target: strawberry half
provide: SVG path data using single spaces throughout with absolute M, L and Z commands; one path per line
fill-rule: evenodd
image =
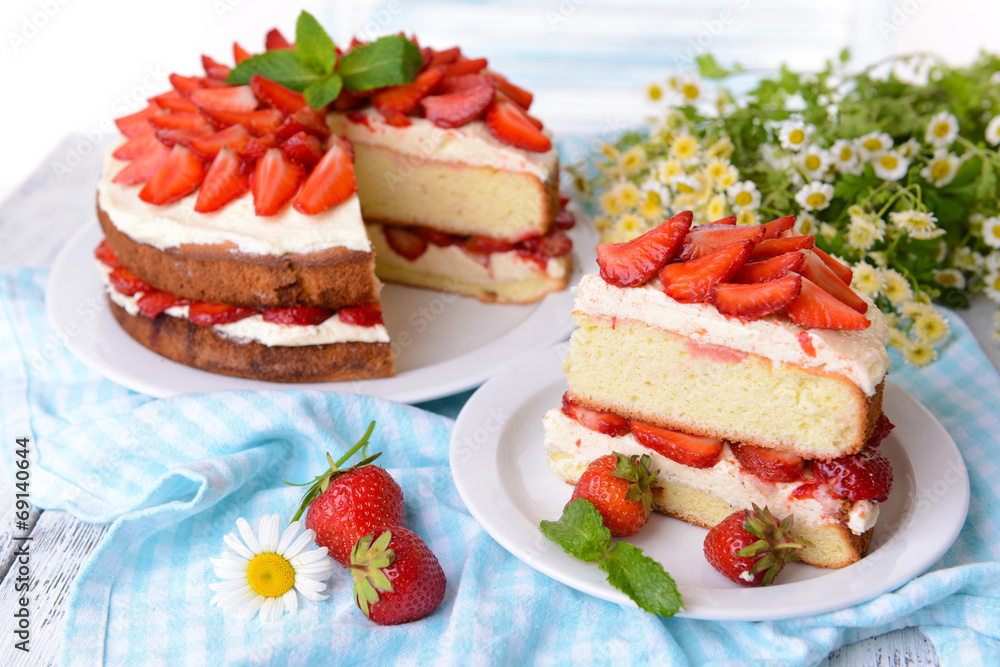
M 305 132 L 299 132 L 281 143 L 280 148 L 288 158 L 302 165 L 308 173 L 319 163 L 324 154 L 322 143 L 318 138 Z
M 137 302 L 138 309 L 147 317 L 154 318 L 158 316 L 170 308 L 176 306 L 188 305 L 192 303 L 190 300 L 181 298 L 173 294 L 153 288 L 142 295 Z
M 482 84 L 465 90 L 443 95 L 434 95 L 423 98 L 420 102 L 424 109 L 426 118 L 439 127 L 448 128 L 459 127 L 480 116 L 493 101 L 494 89 L 492 85 Z
M 195 204 L 194 210 L 201 213 L 208 213 L 218 210 L 233 200 L 241 196 L 249 190 L 250 182 L 249 174 L 244 171 L 242 159 L 235 150 L 228 148 L 222 148 L 218 153 L 206 174 Z
M 496 81 L 496 86 L 498 90 L 506 95 L 514 101 L 519 106 L 526 111 L 530 109 L 533 99 L 532 93 L 511 83 L 506 77 L 496 73 L 491 73 Z
M 153 291 L 154 288 L 140 278 L 120 265 L 111 272 L 109 278 L 110 282 L 116 291 L 126 296 L 134 296 L 136 293 Z
M 429 49 L 431 53 L 431 57 L 427 65 L 428 68 L 435 67 L 441 65 L 449 65 L 457 61 L 462 56 L 460 48 L 458 46 L 442 50 Z
M 678 253 L 678 261 L 686 261 L 706 256 L 725 246 L 738 241 L 749 240 L 756 244 L 762 241 L 766 230 L 761 226 L 730 226 L 723 223 L 712 224 L 693 227 L 685 237 Z
M 330 131 L 326 124 L 322 114 L 306 106 L 284 119 L 274 132 L 280 140 L 284 140 L 302 131 L 306 132 L 324 140 L 330 136 Z
M 663 290 L 668 296 L 681 303 L 696 303 L 708 301 L 711 297 L 712 287 L 718 283 L 727 282 L 746 261 L 754 245 L 753 240 L 743 240 L 724 246 L 705 256 L 685 262 L 678 262 L 665 265 L 658 275 L 663 284 Z
M 241 156 L 247 169 L 252 170 L 256 165 L 257 161 L 263 157 L 269 149 L 278 148 L 279 144 L 277 137 L 273 134 L 266 134 L 259 137 L 252 137 L 245 145 L 241 152 Z
M 795 251 L 759 261 L 749 261 L 736 272 L 732 278 L 732 283 L 760 283 L 780 279 L 790 272 L 795 272 L 802 266 L 805 261 L 804 251 Z
M 893 481 L 893 470 L 890 462 L 878 449 L 866 448 L 858 453 L 829 461 L 816 460 L 813 464 L 813 474 L 819 480 L 826 483 L 834 495 L 854 501 L 871 500 L 878 502 L 886 501 L 891 490 Z
M 107 243 L 106 239 L 102 239 L 102 240 L 95 249 L 95 258 L 104 264 L 114 269 L 122 266 L 114 252 Z
M 129 138 L 113 152 L 113 157 L 120 160 L 132 160 L 139 157 L 149 149 L 153 143 L 158 141 L 155 130 L 152 126 L 148 126 L 148 129 Z
M 225 129 L 207 136 L 191 139 L 189 148 L 201 158 L 206 161 L 212 161 L 223 147 L 227 147 L 241 154 L 253 136 L 246 128 L 240 125 L 234 125 Z
M 378 111 L 385 116 L 391 113 L 408 114 L 416 109 L 422 100 L 433 92 L 439 85 L 444 77 L 444 68 L 436 67 L 424 71 L 417 75 L 412 83 L 385 88 L 371 96 L 371 101 Z
M 770 239 L 762 241 L 755 246 L 751 255 L 751 261 L 761 260 L 796 251 L 810 249 L 814 246 L 814 236 L 787 236 L 780 238 Z
M 811 251 L 805 251 L 806 258 L 804 264 L 798 271 L 803 276 L 840 301 L 862 314 L 866 313 L 868 309 L 868 303 L 843 282 L 838 276 L 818 255 Z
M 161 166 L 145 184 L 139 194 L 140 199 L 150 204 L 161 205 L 176 201 L 194 192 L 201 183 L 205 175 L 205 164 L 188 149 L 181 145 L 175 145 Z
M 257 163 L 252 178 L 251 188 L 253 193 L 255 212 L 257 216 L 271 216 L 277 213 L 294 197 L 305 174 L 302 166 L 287 159 L 279 149 L 270 148 Z
M 286 115 L 291 115 L 308 105 L 303 94 L 290 89 L 281 84 L 257 74 L 253 74 L 250 79 L 249 84 L 252 91 L 256 98 L 279 110 Z
M 275 308 L 264 310 L 262 314 L 262 319 L 267 322 L 278 324 L 303 326 L 318 325 L 330 318 L 334 313 L 333 309 L 318 307 L 288 307 L 286 308 Z
M 111 179 L 115 183 L 131 185 L 145 182 L 155 174 L 166 160 L 171 150 L 158 141 L 152 141 L 145 152 L 125 166 Z
M 198 108 L 212 111 L 231 112 L 249 112 L 255 110 L 258 105 L 258 100 L 248 84 L 215 89 L 201 89 L 190 92 L 190 99 Z
M 855 330 L 865 330 L 872 324 L 866 317 L 829 294 L 810 280 L 803 278 L 800 295 L 787 307 L 786 312 L 790 320 L 799 326 L 828 329 Z
M 127 137 L 132 137 L 145 131 L 149 126 L 149 122 L 160 110 L 159 106 L 154 103 L 149 103 L 147 107 L 137 112 L 115 119 L 115 123 L 123 135 Z
M 469 89 L 481 85 L 486 85 L 495 86 L 495 78 L 490 74 L 466 74 L 462 75 L 444 77 L 436 90 L 438 94 L 449 94 Z
M 500 141 L 521 149 L 533 152 L 546 152 L 552 149 L 551 140 L 534 124 L 528 115 L 523 112 L 515 105 L 508 102 L 498 101 L 489 108 L 486 115 L 486 124 L 491 134 Z
M 621 436 L 626 434 L 630 431 L 629 421 L 621 416 L 612 413 L 602 412 L 585 407 L 572 400 L 567 391 L 562 398 L 562 412 L 567 416 L 586 428 L 613 437 Z
M 208 125 L 204 125 L 199 127 L 190 129 L 158 129 L 155 133 L 158 140 L 167 147 L 171 148 L 175 145 L 179 144 L 189 149 L 193 139 L 206 137 L 212 134 L 214 130 Z
M 719 283 L 713 286 L 711 293 L 711 303 L 724 315 L 752 321 L 786 309 L 801 293 L 801 276 L 790 275 L 773 281 L 753 284 Z
M 399 255 L 411 261 L 413 261 L 420 257 L 427 249 L 427 241 L 419 235 L 410 230 L 396 226 L 383 226 L 383 232 L 387 242 L 391 249 Z
M 348 199 L 357 190 L 357 184 L 349 150 L 350 144 L 345 140 L 332 142 L 328 150 L 307 178 L 294 203 L 294 208 L 304 214 L 310 215 L 322 212 Z
M 359 306 L 354 306 L 342 308 L 338 311 L 338 316 L 341 321 L 347 324 L 366 327 L 370 327 L 378 325 L 383 325 L 384 321 L 380 304 L 377 301 Z
M 564 208 L 561 208 L 553 219 L 553 226 L 558 229 L 566 231 L 573 228 L 576 223 L 575 215 L 570 211 Z
M 646 283 L 672 259 L 680 243 L 690 227 L 692 216 L 692 211 L 684 211 L 675 215 L 655 228 L 628 242 L 615 244 L 602 244 L 597 246 L 597 261 L 599 265 L 601 277 L 608 283 L 622 288 L 639 286 Z
M 771 449 L 732 442 L 731 447 L 734 456 L 746 470 L 763 480 L 771 482 L 793 482 L 801 479 L 804 467 L 804 460 L 796 455 Z
M 724 444 L 722 440 L 688 434 L 683 432 L 671 430 L 632 420 L 629 423 L 633 435 L 639 443 L 678 463 L 695 468 L 706 468 L 714 466 L 720 458 Z
M 229 305 L 200 302 L 195 302 L 190 305 L 188 318 L 192 323 L 202 326 L 211 326 L 235 322 L 257 314 L 260 312 L 254 309 Z
M 171 84 L 177 92 L 184 96 L 192 91 L 200 88 L 201 86 L 199 77 L 189 77 L 174 73 L 168 75 Z

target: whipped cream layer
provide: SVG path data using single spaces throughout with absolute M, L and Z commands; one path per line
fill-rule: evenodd
M 798 327 L 782 316 L 770 316 L 754 321 L 744 322 L 737 318 L 723 316 L 712 304 L 682 304 L 667 296 L 656 279 L 641 287 L 624 289 L 606 283 L 597 273 L 585 275 L 576 289 L 575 312 L 601 317 L 633 320 L 689 338 L 699 343 L 724 347 L 766 358 L 778 363 L 789 363 L 816 370 L 843 375 L 855 384 L 868 396 L 872 396 L 889 367 L 889 357 L 885 347 L 889 337 L 888 327 L 882 314 L 870 300 L 866 316 L 872 323 L 866 330 L 847 331 Z M 816 355 L 811 356 L 805 352 L 798 338 L 803 331 L 809 336 Z
M 442 128 L 423 118 L 408 117 L 412 124 L 403 128 L 389 125 L 373 106 L 349 113 L 364 115 L 365 121 L 351 121 L 346 112 L 331 112 L 326 119 L 333 133 L 344 136 L 351 141 L 382 147 L 425 161 L 430 160 L 480 167 L 489 167 L 501 171 L 530 173 L 544 183 L 557 167 L 558 155 L 554 148 L 544 153 L 525 151 L 501 142 L 492 136 L 483 120 L 475 120 L 457 128 Z
M 294 347 L 352 342 L 371 343 L 386 343 L 390 340 L 385 325 L 363 326 L 345 323 L 335 314 L 318 325 L 292 325 L 267 322 L 260 313 L 231 323 L 215 325 L 210 328 L 222 336 L 239 343 L 255 342 L 271 347 Z M 144 292 L 129 296 L 118 292 L 110 282 L 111 267 L 97 260 L 97 268 L 111 300 L 132 316 L 140 315 L 138 303 Z M 167 315 L 182 319 L 188 319 L 189 305 L 171 307 L 163 312 Z
M 651 470 L 659 470 L 658 479 L 683 483 L 708 493 L 737 508 L 749 508 L 755 503 L 761 507 L 767 506 L 779 519 L 794 513 L 796 523 L 823 526 L 845 523 L 852 532 L 860 535 L 875 525 L 879 512 L 878 504 L 871 501 L 845 501 L 826 494 L 816 493 L 814 498 L 792 498 L 791 494 L 807 481 L 784 483 L 767 482 L 743 471 L 728 445 L 724 445 L 720 460 L 712 467 L 699 469 L 678 463 L 640 444 L 631 433 L 614 437 L 585 428 L 556 408 L 544 414 L 545 445 L 551 466 L 564 468 L 574 480 L 594 460 L 615 451 L 627 456 L 647 454 L 652 458 Z M 845 503 L 851 503 L 844 517 Z
M 340 247 L 370 253 L 370 244 L 363 225 L 359 201 L 356 194 L 340 204 L 317 215 L 303 215 L 289 203 L 275 216 L 264 217 L 255 215 L 252 194 L 248 192 L 217 211 L 210 213 L 198 213 L 194 209 L 198 191 L 176 202 L 165 205 L 152 205 L 137 197 L 144 184 L 128 185 L 114 183 L 112 179 L 128 163 L 114 158 L 112 154 L 121 143 L 108 149 L 98 187 L 98 203 L 119 230 L 135 240 L 163 250 L 188 244 L 207 245 L 226 244 L 235 252 L 257 255 L 281 256 L 286 254 L 309 253 Z

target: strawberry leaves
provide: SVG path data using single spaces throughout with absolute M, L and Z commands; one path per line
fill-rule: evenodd
M 626 542 L 612 543 L 610 531 L 605 527 L 601 514 L 589 500 L 575 499 L 567 505 L 558 521 L 541 521 L 540 528 L 543 534 L 561 547 L 570 555 L 588 562 L 597 562 L 600 569 L 607 574 L 609 583 L 629 596 L 638 606 L 646 611 L 660 616 L 671 617 L 682 608 L 682 599 L 674 581 L 658 562 L 643 554 L 642 550 Z
M 371 43 L 358 45 L 345 54 L 338 65 L 335 43 L 311 14 L 303 10 L 297 19 L 295 48 L 268 51 L 241 61 L 227 76 L 226 83 L 233 85 L 248 84 L 252 75 L 257 74 L 303 94 L 312 108 L 319 109 L 334 101 L 344 88 L 353 91 L 364 91 L 382 87 L 411 83 L 422 64 L 422 54 L 414 43 L 399 35 L 383 37 Z
M 396 558 L 395 552 L 388 547 L 393 534 L 387 529 L 376 538 L 374 533 L 361 537 L 351 553 L 351 561 L 360 565 L 350 568 L 354 581 L 353 594 L 355 602 L 367 618 L 371 617 L 370 607 L 380 599 L 379 592 L 393 592 L 393 585 L 383 570 L 393 564 Z

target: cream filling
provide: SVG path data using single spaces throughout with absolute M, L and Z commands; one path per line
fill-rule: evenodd
M 577 468 L 582 472 L 590 462 L 613 451 L 629 456 L 647 454 L 652 458 L 652 470 L 659 470 L 658 478 L 682 483 L 706 492 L 734 507 L 750 508 L 754 503 L 761 507 L 767 506 L 779 519 L 794 513 L 795 522 L 816 526 L 824 526 L 842 523 L 837 515 L 841 512 L 842 500 L 830 497 L 792 499 L 791 494 L 805 482 L 772 483 L 743 472 L 727 444 L 720 459 L 713 467 L 698 469 L 678 463 L 640 444 L 631 433 L 616 438 L 585 428 L 557 408 L 549 411 L 543 417 L 546 451 L 551 461 L 554 454 L 559 455 L 553 465 Z M 876 524 L 879 511 L 878 504 L 870 501 L 854 501 L 848 512 L 847 527 L 856 534 L 862 534 Z
M 574 291 L 576 295 L 575 311 L 588 315 L 632 320 L 690 338 L 699 343 L 724 347 L 768 358 L 777 363 L 788 363 L 845 376 L 853 382 L 868 396 L 872 396 L 888 369 L 889 359 L 885 346 L 889 338 L 888 327 L 882 314 L 870 300 L 867 317 L 872 323 L 868 329 L 857 331 L 843 331 L 798 327 L 783 317 L 771 316 L 750 322 L 724 316 L 711 304 L 681 304 L 663 293 L 657 278 L 642 287 L 622 289 L 608 284 L 595 272 L 584 277 Z M 803 332 L 810 337 L 816 356 L 807 355 L 797 337 Z
M 372 106 L 351 113 L 365 114 L 368 123 L 350 121 L 345 112 L 331 112 L 326 120 L 334 134 L 344 136 L 352 141 L 389 149 L 424 161 L 431 160 L 480 167 L 489 167 L 501 171 L 530 173 L 544 183 L 557 167 L 558 155 L 555 148 L 543 153 L 529 152 L 506 144 L 493 137 L 483 120 L 476 120 L 457 128 L 442 128 L 423 118 L 410 117 L 411 126 L 397 127 L 387 124 L 381 114 Z
M 421 272 L 449 277 L 456 280 L 480 284 L 508 282 L 536 278 L 543 274 L 550 279 L 561 280 L 566 276 L 566 263 L 558 258 L 549 258 L 543 271 L 540 264 L 513 251 L 491 253 L 484 256 L 468 252 L 459 244 L 441 247 L 428 242 L 426 251 L 414 260 L 410 260 L 396 253 L 387 242 L 381 225 L 369 225 L 368 230 L 376 250 L 377 261 L 386 261 L 386 255 L 391 256 L 394 264 L 408 267 Z M 488 261 L 482 262 L 483 256 Z
M 266 217 L 257 216 L 254 211 L 252 194 L 248 192 L 215 212 L 205 214 L 194 211 L 198 191 L 176 202 L 162 206 L 149 204 L 139 199 L 138 194 L 144 185 L 126 185 L 114 183 L 112 179 L 128 163 L 115 159 L 112 154 L 123 141 L 107 149 L 98 188 L 99 205 L 118 229 L 136 241 L 148 244 L 162 250 L 187 244 L 206 245 L 228 244 L 236 251 L 253 255 L 281 256 L 286 254 L 309 253 L 340 247 L 370 253 L 370 244 L 363 226 L 359 200 L 355 194 L 337 206 L 315 215 L 303 215 L 289 203 L 277 215 Z
M 268 322 L 259 314 L 235 322 L 211 326 L 212 330 L 224 337 L 239 343 L 255 342 L 271 347 L 294 347 L 352 342 L 373 343 L 389 343 L 389 336 L 384 324 L 367 327 L 342 322 L 336 314 L 317 325 L 290 325 Z M 138 302 L 143 293 L 139 292 L 132 296 L 127 296 L 117 291 L 110 282 L 111 268 L 97 260 L 97 268 L 111 300 L 132 316 L 140 314 Z M 188 319 L 189 305 L 171 307 L 165 311 L 166 315 L 182 319 Z

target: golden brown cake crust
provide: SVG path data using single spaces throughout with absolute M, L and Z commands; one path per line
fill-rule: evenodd
M 386 377 L 393 375 L 393 360 L 389 343 L 371 343 L 351 342 L 297 347 L 267 346 L 256 342 L 240 343 L 222 337 L 211 328 L 194 324 L 187 320 L 162 314 L 152 319 L 140 314 L 132 316 L 108 298 L 112 313 L 124 330 L 137 341 L 154 352 L 179 363 L 213 373 L 265 381 L 290 383 L 342 381 Z
M 224 247 L 189 245 L 163 250 L 136 241 L 116 228 L 107 214 L 98 204 L 97 213 L 108 243 L 124 267 L 155 287 L 182 297 L 200 301 L 254 307 L 318 306 L 334 309 L 378 300 L 378 286 L 373 274 L 374 254 L 339 247 L 316 253 L 283 255 L 279 257 L 249 255 L 232 251 Z

